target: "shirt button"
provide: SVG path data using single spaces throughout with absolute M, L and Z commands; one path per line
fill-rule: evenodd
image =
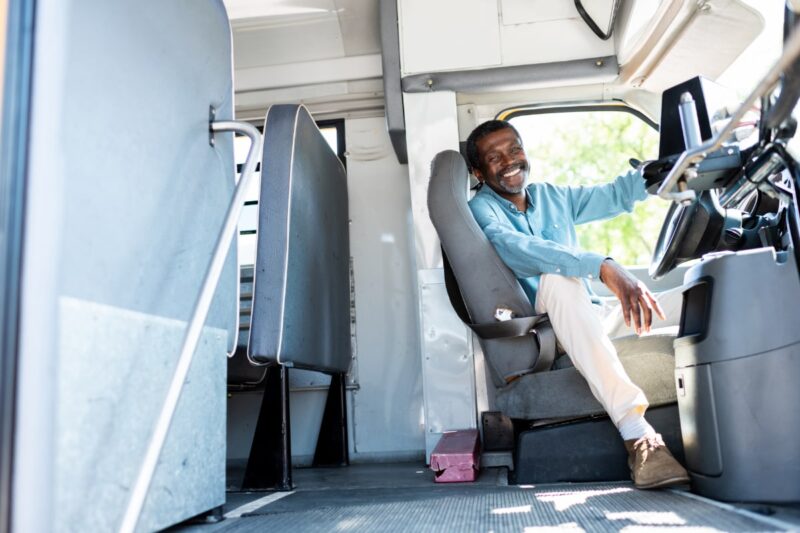
M 558 225 L 556 224 L 554 224 L 554 228 L 558 228 Z
M 593 279 L 594 276 L 591 274 L 589 274 L 588 277 L 589 279 Z
M 556 270 L 556 273 L 560 273 L 561 271 L 560 267 L 559 269 L 558 267 Z

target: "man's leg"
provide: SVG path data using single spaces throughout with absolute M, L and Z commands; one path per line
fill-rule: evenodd
M 654 488 L 689 482 L 688 474 L 672 457 L 660 437 L 644 419 L 644 413 L 649 404 L 642 390 L 632 382 L 624 369 L 582 282 L 578 279 L 546 274 L 541 276 L 535 306 L 537 313 L 548 313 L 554 332 L 576 368 L 586 380 L 593 394 L 609 415 L 621 434 L 629 454 L 629 463 L 635 484 L 641 488 Z
M 586 380 L 594 396 L 601 404 L 617 426 L 628 415 L 641 417 L 649 405 L 643 391 L 631 381 L 623 367 L 598 315 L 582 282 L 577 278 L 546 274 L 541 276 L 535 306 L 537 313 L 548 313 L 556 336 L 577 369 Z

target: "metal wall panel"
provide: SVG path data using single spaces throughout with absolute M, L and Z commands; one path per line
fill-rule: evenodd
M 420 305 L 423 344 L 422 353 L 426 429 L 425 433 L 426 453 L 426 462 L 429 462 L 431 452 L 445 431 L 477 428 L 475 374 L 471 333 L 458 317 L 449 302 L 441 268 L 419 271 Z
M 215 148 L 208 144 L 209 105 L 217 108 L 217 119 L 231 119 L 233 90 L 229 24 L 221 1 L 207 0 L 89 2 L 84 0 L 39 0 L 36 7 L 36 33 L 30 144 L 21 327 L 18 449 L 22 451 L 15 462 L 14 531 L 115 530 L 118 526 L 128 494 L 156 420 L 151 415 L 164 401 L 167 386 L 156 386 L 172 373 L 186 324 L 196 299 L 233 190 L 234 175 L 232 134 L 218 135 Z M 226 345 L 235 342 L 238 276 L 235 249 L 231 250 L 205 327 L 214 333 L 203 337 L 186 392 L 196 408 L 178 410 L 139 528 L 161 528 L 224 502 L 224 375 Z M 115 486 L 113 503 L 90 496 L 101 486 Z M 182 460 L 181 453 L 194 450 L 206 456 L 204 462 Z M 131 427 L 136 438 L 119 438 Z

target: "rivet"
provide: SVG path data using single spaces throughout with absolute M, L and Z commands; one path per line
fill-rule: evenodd
M 595 65 L 598 67 L 602 67 L 604 65 L 604 61 L 602 59 L 598 59 L 597 61 L 596 59 Z

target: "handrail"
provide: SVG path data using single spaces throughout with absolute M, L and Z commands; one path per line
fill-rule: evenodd
M 237 132 L 249 136 L 251 143 L 246 162 L 225 217 L 224 222 L 216 243 L 213 254 L 185 334 L 180 354 L 166 397 L 143 461 L 119 529 L 120 533 L 133 533 L 136 527 L 168 432 L 195 352 L 207 317 L 232 239 L 236 231 L 249 181 L 254 173 L 258 157 L 261 152 L 262 137 L 257 128 L 248 123 L 232 121 L 219 121 L 210 123 L 212 132 Z
M 724 128 L 709 140 L 694 148 L 689 148 L 683 152 L 657 191 L 658 196 L 667 200 L 683 202 L 693 200 L 696 194 L 691 190 L 672 192 L 680 179 L 691 165 L 695 164 L 704 159 L 709 153 L 718 149 L 729 138 L 740 121 L 758 99 L 774 87 L 783 71 L 800 55 L 800 30 L 794 32 L 790 39 L 786 42 L 782 55 L 742 104 L 730 119 Z

